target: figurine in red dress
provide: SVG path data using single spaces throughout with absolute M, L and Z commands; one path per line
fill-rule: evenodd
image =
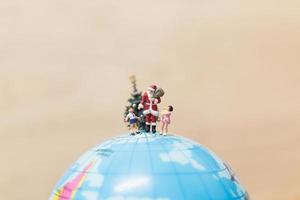
M 173 106 L 169 105 L 171 106 L 166 107 L 168 108 L 163 109 L 162 113 L 161 114 L 161 119 L 162 125 L 160 134 L 166 136 L 168 132 L 168 127 L 171 122 L 171 114 L 173 110 Z

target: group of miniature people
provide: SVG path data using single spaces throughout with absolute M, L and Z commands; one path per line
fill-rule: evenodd
M 149 132 L 151 131 L 154 135 L 156 132 L 157 121 L 159 121 L 163 124 L 161 126 L 161 130 L 160 134 L 166 136 L 166 135 L 168 131 L 168 127 L 171 122 L 171 114 L 173 110 L 173 106 L 167 106 L 169 107 L 163 109 L 161 113 L 160 111 L 159 113 L 157 103 L 158 105 L 161 101 L 161 97 L 164 95 L 164 91 L 160 88 L 159 88 L 155 85 L 150 85 L 147 90 L 142 96 L 140 104 L 139 103 L 138 108 L 139 110 L 143 109 L 143 116 L 141 117 L 145 117 L 145 132 Z M 127 116 L 125 117 L 124 121 L 127 122 L 129 121 L 129 126 L 130 132 L 132 135 L 139 134 L 140 132 L 138 128 L 137 123 L 141 120 L 140 116 L 135 115 L 133 107 L 130 107 L 128 111 L 129 112 Z
M 171 105 L 166 108 L 164 108 L 162 112 L 158 118 L 158 121 L 162 123 L 161 128 L 160 134 L 166 136 L 168 132 L 168 127 L 171 122 L 171 113 L 173 110 L 173 105 L 172 107 Z M 141 119 L 134 114 L 134 110 L 133 107 L 129 107 L 129 112 L 124 121 L 127 122 L 129 122 L 129 127 L 131 135 L 139 134 L 140 132 L 137 124 Z M 156 133 L 156 130 L 153 126 L 152 129 L 152 133 Z M 145 129 L 146 132 L 150 132 L 150 130 Z

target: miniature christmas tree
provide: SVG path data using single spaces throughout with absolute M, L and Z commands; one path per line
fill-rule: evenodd
M 143 116 L 142 117 L 143 110 L 139 110 L 138 107 L 139 104 L 141 100 L 142 92 L 141 92 L 137 90 L 136 81 L 136 77 L 133 75 L 129 77 L 131 84 L 132 82 L 133 92 L 131 93 L 131 97 L 128 99 L 129 105 L 125 107 L 124 117 L 126 117 L 128 113 L 129 108 L 132 107 L 136 116 L 140 117 L 140 122 L 138 123 L 139 127 L 139 129 L 144 129 L 145 122 Z

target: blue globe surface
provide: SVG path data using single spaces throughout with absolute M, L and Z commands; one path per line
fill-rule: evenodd
M 114 138 L 104 143 L 97 146 L 86 153 L 70 168 L 57 184 L 51 195 L 50 200 L 160 200 L 245 200 L 249 199 L 247 193 L 234 174 L 231 169 L 212 152 L 203 146 L 186 138 L 174 135 L 163 136 L 144 133 L 134 136 L 126 135 Z

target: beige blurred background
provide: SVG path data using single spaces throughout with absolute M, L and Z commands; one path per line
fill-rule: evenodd
M 249 192 L 253 200 L 300 200 L 300 62 L 300 1 L 253 0 L 243 1 L 197 0 L 183 1 L 175 0 L 155 1 L 133 0 L 92 0 L 86 1 L 72 0 L 0 0 L 0 199 L 7 200 L 38 200 L 47 199 L 53 187 L 69 166 L 84 152 L 95 145 L 126 131 L 126 127 L 122 120 L 123 110 L 131 89 L 128 76 L 136 73 L 139 89 L 144 90 L 150 83 L 157 83 L 167 91 L 161 106 L 171 104 L 175 107 L 171 131 L 196 140 L 213 150 L 223 159 L 230 163 Z

